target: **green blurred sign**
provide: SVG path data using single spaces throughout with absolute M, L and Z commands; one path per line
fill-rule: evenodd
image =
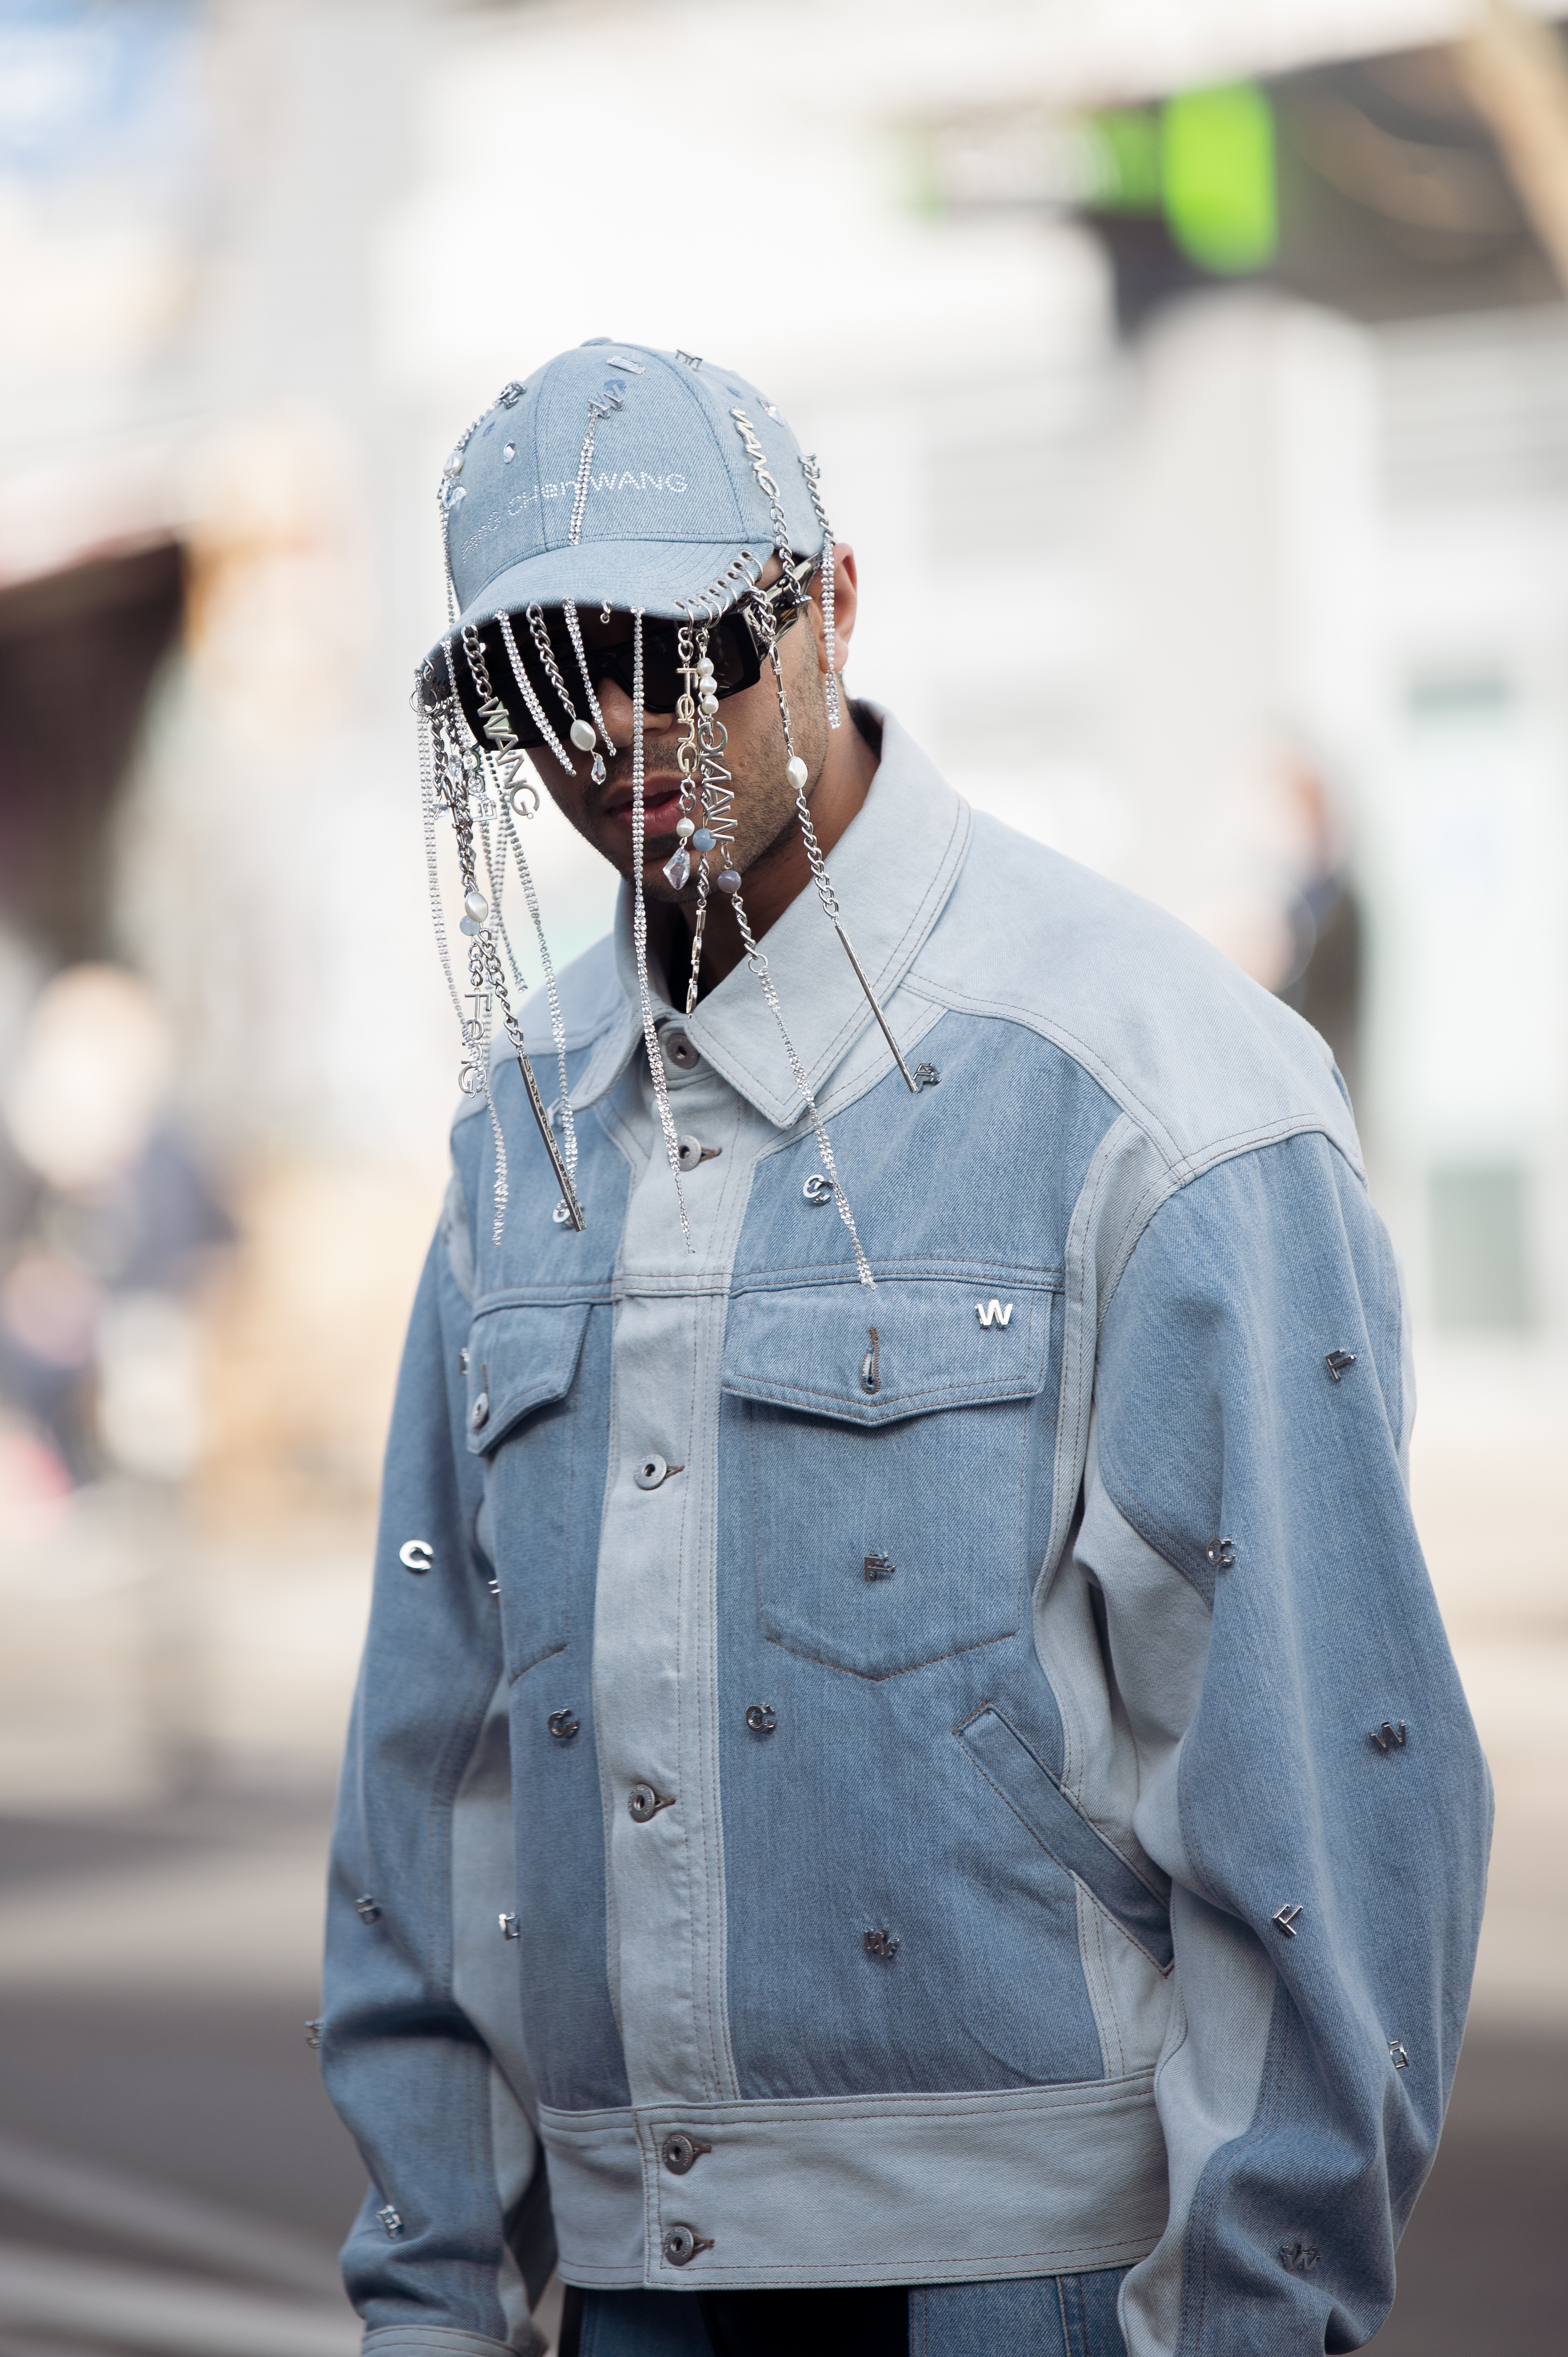
M 1273 113 L 1266 95 L 1253 84 L 1237 84 L 1178 95 L 1166 102 L 1162 113 L 1161 176 L 1164 215 L 1176 244 L 1197 265 L 1225 275 L 1259 270 L 1273 259 L 1278 241 Z
M 1177 95 L 1161 107 L 1105 111 L 1092 117 L 1098 170 L 1092 209 L 1111 213 L 1163 217 L 1175 242 L 1190 262 L 1216 274 L 1240 274 L 1262 268 L 1273 258 L 1278 242 L 1274 124 L 1270 100 L 1255 84 L 1236 84 Z

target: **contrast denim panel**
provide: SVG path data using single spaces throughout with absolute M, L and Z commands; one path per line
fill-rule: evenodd
M 892 1070 L 832 1114 L 834 1157 L 878 1276 L 991 1273 L 998 1279 L 1060 1272 L 1062 1248 L 1086 1168 L 1117 1110 L 1110 1096 L 1060 1048 L 1012 1022 L 945 1015 L 921 1038 L 918 1060 L 939 1075 L 913 1097 Z M 759 1164 L 735 1265 L 736 1285 L 795 1284 L 854 1271 L 849 1242 L 831 1203 L 813 1206 L 802 1198 L 803 1183 L 820 1168 L 820 1154 L 810 1131 Z
M 591 1689 L 599 1514 L 606 1477 L 613 1311 L 604 1303 L 589 1308 L 571 1391 L 560 1409 L 542 1408 L 497 1449 L 489 1478 L 499 1608 L 510 1688 L 510 1743 L 517 1883 L 519 1998 L 534 2089 L 542 2102 L 591 2107 L 628 2101 L 626 2067 L 607 1985 L 604 1829 L 598 1757 Z M 559 1640 L 547 1649 L 539 1642 L 547 1621 Z
M 1432 2158 L 1458 2050 L 1480 1918 L 1489 1825 L 1488 1781 L 1416 1540 L 1399 1466 L 1398 1334 L 1388 1304 L 1389 1264 L 1360 1184 L 1326 1141 L 1306 1135 L 1219 1167 L 1165 1204 L 1139 1245 L 1101 1329 L 1098 1457 L 1108 1492 L 1135 1528 L 1214 1600 L 1202 1698 L 1179 1748 L 1180 1860 L 1199 1895 L 1248 1924 L 1283 1985 L 1269 2071 L 1252 2127 L 1214 2156 L 1191 2209 L 1181 2348 L 1208 2350 L 1253 2297 L 1269 2315 L 1251 2346 L 1305 2351 L 1353 2345 L 1375 2329 L 1392 2289 L 1392 2246 Z
M 496 2182 L 491 2135 L 490 2055 L 452 1994 L 451 1811 L 500 1671 L 497 1617 L 470 1536 L 478 1504 L 478 1477 L 460 1448 L 462 1397 L 456 1354 L 468 1314 L 438 1245 L 428 1257 L 415 1303 L 399 1384 L 378 1542 L 372 1615 L 338 1801 L 329 1896 L 322 2066 L 329 2094 L 355 2136 L 373 2182 L 343 2253 L 349 2292 L 371 2325 L 403 2324 L 437 2306 L 450 2325 L 489 2339 L 504 2338 L 502 2195 Z M 413 1539 L 428 1547 L 430 1569 L 405 1567 L 400 1550 Z M 395 2212 L 395 2235 L 377 2213 Z
M 989 1701 L 1002 1701 L 1044 1759 L 1061 1764 L 1060 1719 L 1026 1609 L 1049 1527 L 1059 1360 L 1058 1259 L 1077 1184 L 1112 1109 L 1048 1042 L 950 1020 L 924 1043 L 942 1077 L 918 1102 L 934 1114 L 937 1163 L 953 1188 L 912 1194 L 896 1074 L 838 1117 L 840 1171 L 855 1167 L 855 1205 L 895 1225 L 903 1249 L 875 1291 L 822 1281 L 836 1248 L 801 1189 L 816 1161 L 810 1138 L 758 1166 L 734 1282 L 721 1429 L 721 1711 L 732 2037 L 742 2094 L 762 2096 L 1019 2086 L 1101 2077 L 1105 2062 L 1078 1953 L 1077 1889 L 1071 1873 L 1031 1836 L 963 1758 L 953 1731 Z M 972 1117 L 983 1071 L 1017 1058 L 996 1131 Z M 1065 1962 L 1042 2005 L 1036 1971 L 1043 1943 Z M 1041 1178 L 1034 1194 L 1004 1183 L 1004 1157 Z M 774 1726 L 747 1725 L 754 1705 Z

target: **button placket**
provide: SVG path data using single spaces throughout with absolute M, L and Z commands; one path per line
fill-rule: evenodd
M 625 1103 L 633 1174 L 620 1249 L 613 1365 L 612 1447 L 616 1461 L 600 1544 L 592 1704 L 598 1760 L 609 1805 L 607 1858 L 613 1919 L 622 1936 L 617 1965 L 622 2032 L 634 2103 L 672 2104 L 735 2098 L 714 1975 L 690 1965 L 722 1936 L 722 1855 L 709 1802 L 719 1735 L 710 1704 L 714 1576 L 711 1489 L 725 1314 L 722 1286 L 750 1154 L 772 1136 L 703 1057 L 685 1070 L 666 1057 L 678 1137 L 688 1145 L 682 1184 L 695 1252 L 685 1252 L 668 1159 L 647 1070 L 628 1079 L 639 1107 Z M 685 2224 L 692 2249 L 661 2264 L 687 2267 L 705 2244 L 703 2221 L 666 2212 L 663 2226 Z M 656 2139 L 649 2159 L 670 2194 L 681 2171 L 666 2171 Z M 691 1141 L 722 1149 L 692 1165 Z

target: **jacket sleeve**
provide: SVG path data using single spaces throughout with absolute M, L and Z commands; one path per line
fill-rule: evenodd
M 1172 2186 L 1166 2233 L 1122 2289 L 1122 2325 L 1133 2357 L 1303 2357 L 1358 2348 L 1378 2330 L 1393 2298 L 1393 2249 L 1433 2159 L 1458 2052 L 1481 1914 L 1490 1824 L 1490 1785 L 1421 1555 L 1402 1471 L 1409 1405 L 1400 1288 L 1391 1247 L 1357 1177 L 1325 1138 L 1308 1134 L 1223 1162 L 1167 1200 L 1141 1237 L 1101 1324 L 1091 1445 L 1076 1560 L 1102 1598 L 1105 1648 L 1138 1751 L 1138 1837 L 1172 1878 L 1176 2001 L 1155 2084 Z
M 495 2357 L 498 2350 L 543 2351 L 528 2311 L 553 2264 L 543 2174 L 529 2120 L 532 2101 L 485 2034 L 489 1996 L 510 1957 L 497 1918 L 511 1904 L 509 1779 L 499 1620 L 476 1528 L 482 1495 L 477 1461 L 466 1450 L 459 1354 L 468 1335 L 462 1200 L 455 1185 L 419 1286 L 404 1350 L 386 1460 L 371 1618 L 340 1787 L 330 1867 L 322 2061 L 328 2093 L 360 2147 L 372 2182 L 343 2252 L 345 2279 L 377 2357 Z

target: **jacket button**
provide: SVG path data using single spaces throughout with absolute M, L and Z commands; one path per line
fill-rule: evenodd
M 572 1739 L 580 1730 L 580 1722 L 569 1707 L 550 1714 L 546 1722 L 549 1734 L 554 1738 L 564 1741 Z
M 678 1028 L 671 1027 L 662 1033 L 660 1043 L 667 1064 L 682 1072 L 694 1071 L 701 1062 L 700 1054 L 687 1034 Z
M 649 1782 L 639 1782 L 632 1787 L 628 1795 L 628 1811 L 635 1823 L 648 1823 L 661 1810 L 674 1805 L 674 1796 L 660 1795 Z
M 475 1400 L 469 1413 L 469 1428 L 478 1433 L 489 1421 L 489 1403 L 488 1391 L 479 1394 Z
M 691 2226 L 677 2222 L 665 2231 L 661 2243 L 662 2255 L 671 2266 L 686 2266 L 699 2253 L 714 2247 L 712 2239 L 699 2237 Z
M 682 2175 L 688 2173 L 700 2157 L 712 2151 L 711 2145 L 694 2138 L 685 2132 L 674 2132 L 665 2136 L 660 2147 L 661 2162 L 672 2174 Z
M 635 1469 L 634 1480 L 640 1491 L 650 1491 L 660 1486 L 666 1479 L 683 1471 L 684 1468 L 680 1464 L 671 1464 L 659 1453 L 650 1450 L 639 1462 Z
M 771 1733 L 777 1726 L 777 1714 L 772 1705 L 754 1705 L 747 1707 L 745 1714 L 745 1722 L 748 1729 L 756 1733 Z

